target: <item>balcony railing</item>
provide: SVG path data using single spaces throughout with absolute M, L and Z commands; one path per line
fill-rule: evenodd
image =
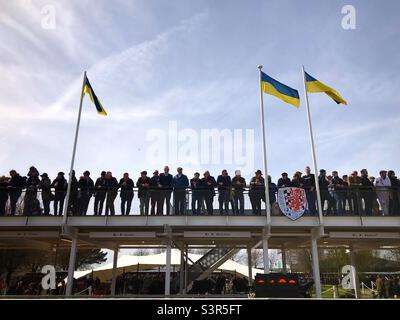
M 129 203 L 131 201 L 130 215 L 167 215 L 168 210 L 170 215 L 238 215 L 255 216 L 266 215 L 263 189 L 249 192 L 249 188 L 244 188 L 242 192 L 236 192 L 215 189 L 192 191 L 191 189 L 169 190 L 151 190 L 146 192 L 138 199 L 138 189 L 134 188 L 132 193 L 123 191 L 81 192 L 72 193 L 68 214 L 76 216 L 115 215 L 127 215 Z M 399 204 L 400 194 L 399 190 L 386 188 L 371 190 L 364 190 L 356 188 L 343 191 L 321 190 L 323 214 L 329 216 L 400 216 Z M 28 191 L 24 190 L 0 190 L 0 216 L 52 216 L 61 215 L 64 209 L 66 192 L 43 192 L 39 190 Z M 308 202 L 304 214 L 306 216 L 318 216 L 316 192 L 307 192 Z M 271 210 L 272 216 L 279 216 L 283 215 L 276 200 L 278 192 L 270 192 Z M 315 210 L 310 209 L 315 203 Z M 257 203 L 262 205 L 256 209 Z M 160 208 L 157 211 L 157 204 Z

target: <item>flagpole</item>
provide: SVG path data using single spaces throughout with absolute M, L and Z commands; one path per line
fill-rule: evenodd
M 319 185 L 318 178 L 318 170 L 316 156 L 315 151 L 315 147 L 314 143 L 312 126 L 311 121 L 311 117 L 310 113 L 309 106 L 308 94 L 306 84 L 305 73 L 304 66 L 302 66 L 303 80 L 304 84 L 304 88 L 306 107 L 307 116 L 309 132 L 309 136 L 310 140 L 311 150 L 313 165 L 315 182 L 317 197 L 318 210 L 319 214 L 319 219 L 320 225 L 323 225 L 323 215 L 321 198 Z
M 262 80 L 262 65 L 258 65 L 260 80 L 260 106 L 261 120 L 262 140 L 263 160 L 265 176 L 264 180 L 265 186 L 266 211 L 267 217 L 267 225 L 270 225 L 271 221 L 271 211 L 270 204 L 269 189 L 268 174 L 267 163 L 266 140 L 265 126 L 264 117 L 264 105 L 263 101 Z
M 78 138 L 80 123 L 84 93 L 85 92 L 83 92 L 86 81 L 86 72 L 85 70 L 84 74 L 82 87 L 81 92 L 80 102 L 78 115 L 75 134 L 73 149 L 71 162 L 69 176 L 67 188 L 67 191 L 65 204 L 63 218 L 63 224 L 66 224 L 67 222 L 68 213 L 69 201 L 71 190 L 72 172 L 73 172 L 75 157 Z

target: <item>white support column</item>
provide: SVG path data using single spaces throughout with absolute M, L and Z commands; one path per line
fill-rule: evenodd
M 251 246 L 248 246 L 247 249 L 248 267 L 248 282 L 249 286 L 251 286 L 253 282 L 252 267 L 252 254 L 251 256 L 252 250 Z
M 72 241 L 71 245 L 69 262 L 67 283 L 65 296 L 70 296 L 72 295 L 73 283 L 75 267 L 76 256 L 77 248 L 77 238 L 73 238 Z
M 115 295 L 116 287 L 116 282 L 117 266 L 118 256 L 118 252 L 119 250 L 117 245 L 116 247 L 113 252 L 114 252 L 113 259 L 113 265 L 112 276 L 111 291 L 111 295 L 113 296 Z
M 179 290 L 180 294 L 183 294 L 184 286 L 184 282 L 185 264 L 184 253 L 185 249 L 185 245 L 182 245 L 180 252 L 180 267 L 179 271 L 180 277 L 179 286 Z
M 187 281 L 188 265 L 188 246 L 186 246 L 185 251 L 185 265 L 184 272 L 185 270 L 184 277 L 184 287 L 183 294 L 186 294 L 187 286 Z
M 268 243 L 268 239 L 263 239 L 262 243 L 263 245 L 263 255 L 264 273 L 266 274 L 270 273 L 269 262 L 269 254 Z
M 282 246 L 281 250 L 282 262 L 282 273 L 286 274 L 287 272 L 286 255 L 286 249 Z
M 169 296 L 170 294 L 170 290 L 171 272 L 171 243 L 172 242 L 168 241 L 166 247 L 166 262 L 165 281 L 165 296 Z
M 360 286 L 359 279 L 356 266 L 355 256 L 355 252 L 354 248 L 350 247 L 349 258 L 350 256 L 350 265 L 353 266 L 354 269 L 352 281 L 353 281 L 354 285 L 355 298 L 358 299 L 359 299 L 361 295 L 360 292 Z
M 317 241 L 317 237 L 313 234 L 311 237 L 311 242 L 312 260 L 313 272 L 315 287 L 317 299 L 322 297 L 321 284 L 320 278 L 319 259 Z

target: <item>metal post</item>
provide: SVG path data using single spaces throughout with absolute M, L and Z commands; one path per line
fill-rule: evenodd
M 360 298 L 360 286 L 359 279 L 356 267 L 355 254 L 355 250 L 352 248 L 350 248 L 349 257 L 350 255 L 350 264 L 353 268 L 352 273 L 352 281 L 354 285 L 355 298 L 357 299 Z
M 260 84 L 260 111 L 261 115 L 260 118 L 261 122 L 262 138 L 263 161 L 264 167 L 265 176 L 264 180 L 265 184 L 265 198 L 266 206 L 267 220 L 267 224 L 268 226 L 271 222 L 271 211 L 269 193 L 268 173 L 267 162 L 266 139 L 265 123 L 264 116 L 263 90 L 262 89 L 262 65 L 257 66 L 259 70 Z
M 179 272 L 180 276 L 179 287 L 179 291 L 181 295 L 183 293 L 184 281 L 184 268 L 185 260 L 184 253 L 185 245 L 183 245 L 180 251 L 181 255 L 180 256 L 180 267 Z
M 187 281 L 188 265 L 188 247 L 186 244 L 185 253 L 185 264 L 184 268 L 185 266 L 184 277 L 184 285 L 183 294 L 186 294 L 187 286 Z
M 169 296 L 170 294 L 170 288 L 171 270 L 171 243 L 169 240 L 166 246 L 166 262 L 165 281 L 165 296 Z
M 249 286 L 251 286 L 253 281 L 252 268 L 252 256 L 251 254 L 252 250 L 251 246 L 249 246 L 247 247 L 248 269 L 248 282 Z
M 263 255 L 264 273 L 266 274 L 270 273 L 269 262 L 268 242 L 268 239 L 264 238 L 262 242 L 263 246 Z
M 317 298 L 321 298 L 322 297 L 321 286 L 320 275 L 319 262 L 318 249 L 317 244 L 317 240 L 316 236 L 312 235 L 311 239 L 312 259 L 313 271 L 314 279 L 316 294 Z
M 116 246 L 115 250 L 114 248 L 113 263 L 112 277 L 111 290 L 111 295 L 113 296 L 115 295 L 116 287 L 116 278 L 117 270 L 118 252 L 118 246 Z
M 287 272 L 286 257 L 286 251 L 284 247 L 282 246 L 281 252 L 282 260 L 282 271 L 285 275 Z
M 77 247 L 77 238 L 73 238 L 71 243 L 70 256 L 69 261 L 68 274 L 66 290 L 66 296 L 71 296 L 72 294 L 74 276 L 75 266 Z

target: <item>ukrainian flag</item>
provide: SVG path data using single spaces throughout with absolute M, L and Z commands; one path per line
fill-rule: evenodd
M 341 96 L 338 92 L 309 75 L 308 73 L 304 71 L 305 73 L 306 84 L 307 92 L 324 92 L 330 97 L 338 104 L 343 103 L 341 104 L 347 105 L 347 103 Z
M 85 93 L 89 94 L 90 98 L 90 99 L 95 106 L 97 110 L 97 113 L 101 115 L 107 115 L 107 114 L 105 110 L 94 92 L 90 83 L 87 77 L 85 77 L 85 83 L 83 88 L 83 92 L 85 95 Z
M 295 106 L 295 107 L 299 107 L 300 101 L 298 91 L 290 87 L 285 85 L 278 81 L 272 78 L 263 72 L 261 72 L 262 74 L 261 78 L 262 90 L 265 94 L 266 93 L 273 95 L 286 102 Z

